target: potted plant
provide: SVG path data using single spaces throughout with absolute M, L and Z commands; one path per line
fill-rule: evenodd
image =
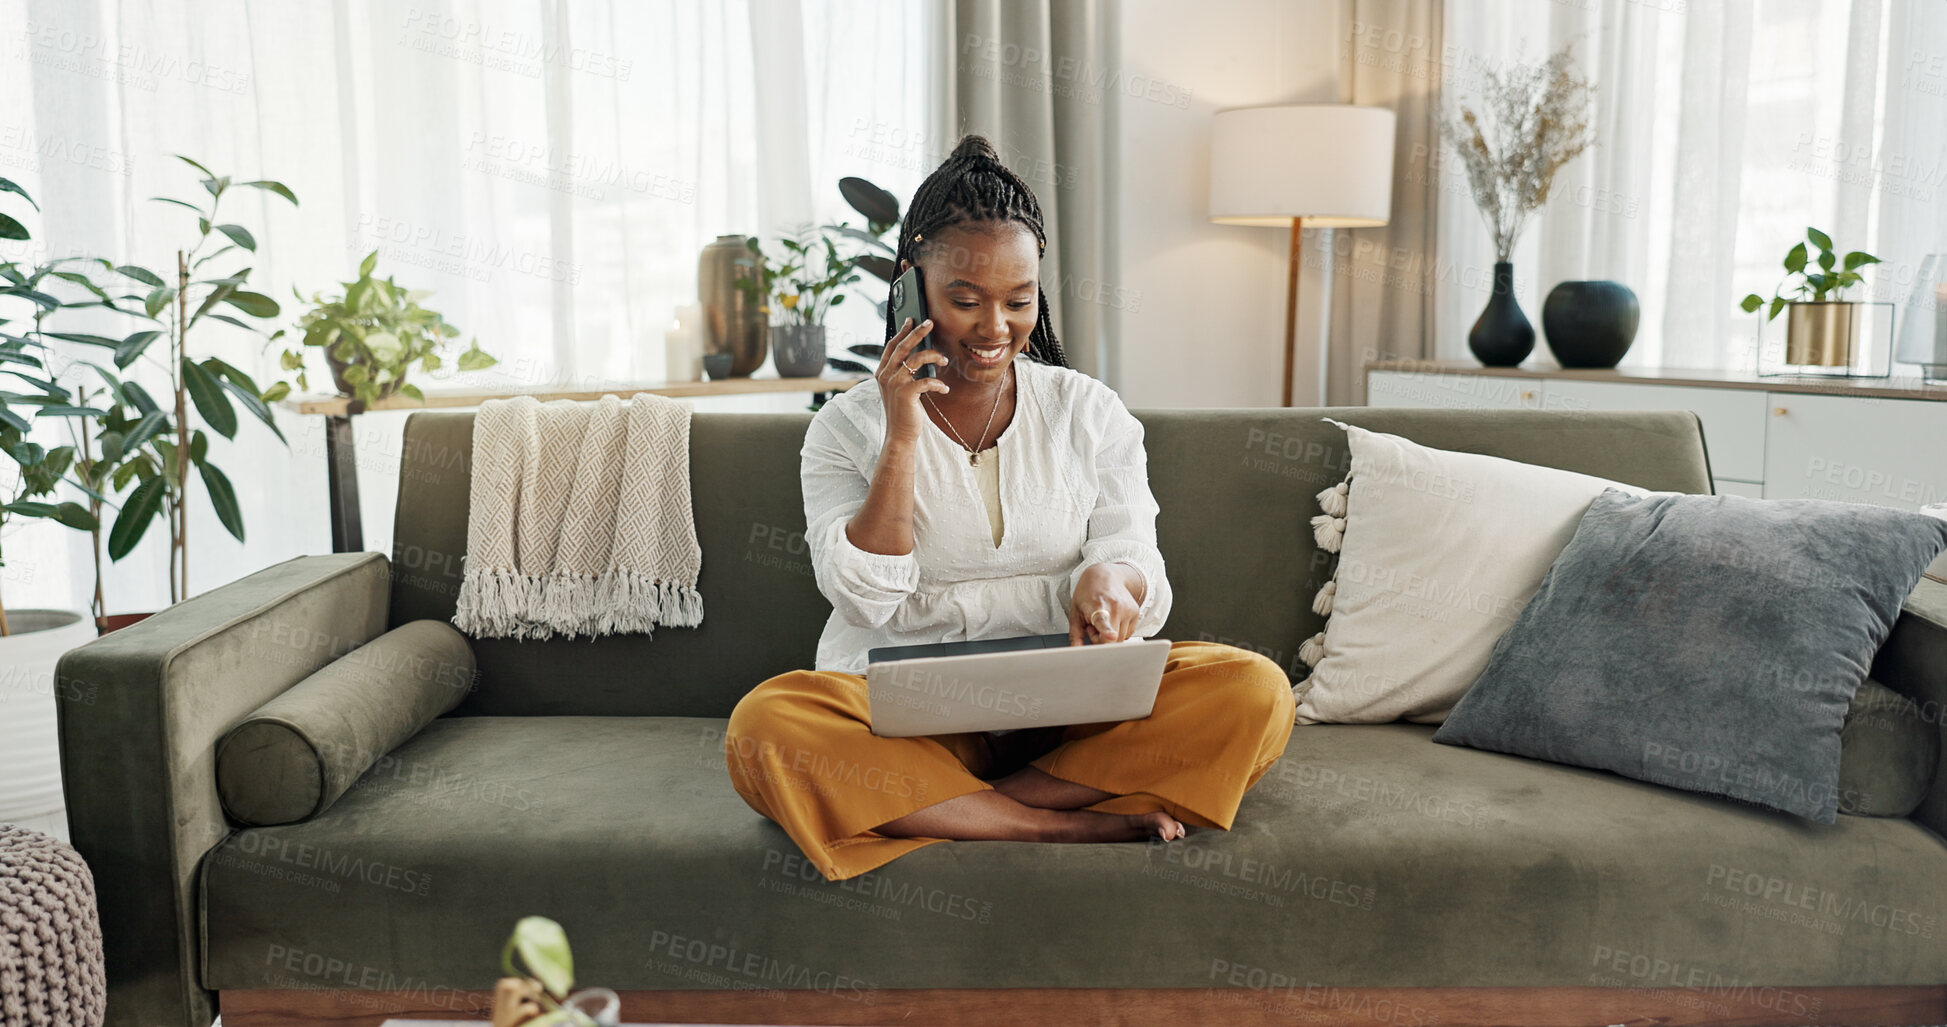
M 280 310 L 273 298 L 247 288 L 258 240 L 246 226 L 219 221 L 221 202 L 235 188 L 250 188 L 277 195 L 295 205 L 298 200 L 288 187 L 271 180 L 235 182 L 182 155 L 177 157 L 201 174 L 199 184 L 208 196 L 208 205 L 160 196 L 155 201 L 195 212 L 199 234 L 191 245 L 177 251 L 175 272 L 167 277 L 137 265 L 110 266 L 122 276 L 147 286 L 142 316 L 164 323 L 164 329 L 139 332 L 123 340 L 61 334 L 55 337 L 112 347 L 118 367 L 126 368 L 159 340 L 167 340 L 171 407 L 164 409 L 133 381 L 110 383 L 113 402 L 104 416 L 103 451 L 115 451 L 120 458 L 109 481 L 117 491 L 134 482 L 110 530 L 108 552 L 115 561 L 130 553 L 157 516 L 168 522 L 171 540 L 170 602 L 188 596 L 188 506 L 191 496 L 190 471 L 194 467 L 220 523 L 240 542 L 246 535 L 241 513 L 230 479 L 208 458 L 208 438 L 192 421 L 190 410 L 215 433 L 232 439 L 239 427 L 238 404 L 287 444 L 268 403 L 278 397 L 264 393 L 246 373 L 217 357 L 192 359 L 189 347 L 190 330 L 206 322 L 221 322 L 261 335 L 265 332 L 251 321 L 275 318 Z
M 7 753 L 9 774 L 0 779 L 0 819 L 66 838 L 66 825 L 59 773 L 54 676 L 59 657 L 97 636 L 97 621 L 76 610 L 7 608 L 4 600 L 9 573 L 4 545 L 8 521 L 42 519 L 93 533 L 98 527 L 98 512 L 59 495 L 60 485 L 71 485 L 98 502 L 100 494 L 76 478 L 76 446 L 62 444 L 51 449 L 32 439 L 37 423 L 46 418 L 82 420 L 95 413 L 60 384 L 65 368 L 48 340 L 47 319 L 67 306 L 94 305 L 96 301 L 66 299 L 78 287 L 112 305 L 114 300 L 77 265 L 86 265 L 82 258 L 62 258 L 43 264 L 0 263 L 0 613 L 0 668 L 5 668 L 5 718 L 0 720 L 0 749 Z M 27 241 L 32 235 L 19 220 L 0 212 L 0 239 Z M 0 178 L 0 194 L 12 194 L 38 210 L 29 193 L 11 181 Z
M 746 242 L 757 274 L 737 279 L 737 286 L 755 299 L 774 320 L 769 330 L 774 363 L 780 377 L 817 377 L 826 363 L 825 315 L 847 298 L 841 287 L 858 282 L 857 257 L 840 256 L 831 234 L 844 226 L 833 226 L 778 240 L 786 255 L 775 263 L 769 260 L 755 237 Z
M 1769 301 L 1756 293 L 1749 294 L 1740 302 L 1741 309 L 1750 314 L 1766 307 L 1765 322 L 1773 321 L 1781 311 L 1788 311 L 1785 360 L 1786 365 L 1814 368 L 1847 368 L 1859 353 L 1858 340 L 1861 304 L 1840 299 L 1845 291 L 1863 281 L 1859 268 L 1881 262 L 1877 257 L 1857 250 L 1839 256 L 1828 234 L 1808 226 L 1805 241 L 1798 242 L 1786 254 L 1782 262 L 1786 273 Z M 1815 257 L 1807 247 L 1808 241 L 1818 251 Z
M 443 366 L 438 351 L 461 332 L 438 313 L 419 304 L 431 291 L 403 289 L 392 277 L 374 277 L 379 253 L 375 250 L 361 261 L 357 281 L 343 283 L 343 293 L 329 298 L 314 292 L 311 307 L 300 319 L 301 348 L 284 350 L 279 361 L 283 371 L 296 371 L 298 388 L 309 388 L 303 354 L 305 346 L 323 349 L 338 391 L 369 406 L 395 393 L 424 401 L 422 390 L 406 380 L 412 364 L 429 373 Z M 496 364 L 498 360 L 480 349 L 476 338 L 458 358 L 459 371 L 481 370 Z M 281 398 L 291 387 L 281 380 L 265 392 L 272 399 Z
M 559 1024 L 580 1027 L 615 1027 L 619 1018 L 619 997 L 609 988 L 591 988 L 570 994 L 574 980 L 572 955 L 562 926 L 546 917 L 522 917 L 502 949 L 503 977 L 495 987 L 492 1027 L 552 1027 Z
M 862 178 L 848 176 L 839 181 L 840 193 L 850 206 L 865 218 L 867 227 L 863 231 L 844 224 L 828 226 L 832 230 L 859 243 L 863 248 L 851 258 L 857 267 L 889 286 L 897 275 L 896 250 L 885 238 L 888 233 L 896 231 L 902 220 L 900 203 L 892 193 Z M 828 362 L 833 369 L 846 373 L 870 374 L 873 368 L 861 362 L 832 356 Z M 847 348 L 850 353 L 876 363 L 883 351 L 883 342 L 855 344 Z M 883 318 L 886 313 L 886 300 L 881 297 L 868 297 Z
M 1469 334 L 1469 348 L 1485 366 L 1516 366 L 1532 352 L 1536 333 L 1513 295 L 1512 253 L 1528 219 L 1546 204 L 1555 174 L 1594 142 L 1590 127 L 1591 87 L 1573 63 L 1568 46 L 1538 65 L 1515 64 L 1504 73 L 1487 70 L 1480 112 L 1460 104 L 1458 118 L 1440 117 L 1440 133 L 1456 146 L 1476 204 L 1495 237 L 1494 293 Z

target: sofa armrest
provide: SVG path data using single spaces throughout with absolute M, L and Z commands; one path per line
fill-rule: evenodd
M 1905 604 L 1893 630 L 1874 662 L 1872 677 L 1915 701 L 1924 720 L 1943 732 L 1942 760 L 1925 798 L 1911 817 L 1947 838 L 1947 583 L 1929 576 L 1922 579 Z
M 72 842 L 94 873 L 107 966 L 109 1025 L 209 1025 L 214 1015 L 213 997 L 202 985 L 199 918 L 194 884 L 200 859 L 230 832 L 221 809 L 214 774 L 216 743 L 237 721 L 319 668 L 384 631 L 389 610 L 389 562 L 381 553 L 350 553 L 293 558 L 177 604 L 133 626 L 102 637 L 62 655 L 56 673 L 62 771 Z

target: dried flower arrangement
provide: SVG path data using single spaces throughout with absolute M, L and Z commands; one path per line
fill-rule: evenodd
M 1454 144 L 1465 167 L 1474 199 L 1495 236 L 1497 262 L 1507 262 L 1528 218 L 1546 203 L 1555 173 L 1594 143 L 1590 124 L 1593 88 L 1572 60 L 1572 43 L 1539 64 L 1514 64 L 1503 73 L 1487 71 L 1481 114 L 1462 103 L 1457 119 L 1448 115 L 1440 119 L 1441 134 Z

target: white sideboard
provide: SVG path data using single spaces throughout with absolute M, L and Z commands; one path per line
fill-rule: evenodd
M 1824 498 L 1910 509 L 1947 502 L 1947 387 L 1890 379 L 1852 380 L 1761 377 L 1733 372 L 1678 370 L 1577 371 L 1544 368 L 1485 368 L 1461 362 L 1376 362 L 1367 368 L 1367 406 L 1473 409 L 1632 410 L 1689 410 L 1700 416 L 1717 492 L 1763 498 Z

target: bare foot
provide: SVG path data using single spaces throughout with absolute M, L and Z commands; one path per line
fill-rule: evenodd
M 1103 842 L 1157 839 L 1169 842 L 1186 836 L 1184 825 L 1163 811 L 1135 814 L 1120 814 L 1086 810 L 1047 809 L 1025 805 L 996 790 L 985 790 L 949 799 L 880 825 L 875 830 L 888 837 L 930 837 L 963 840 L 1013 840 L 1055 842 Z

